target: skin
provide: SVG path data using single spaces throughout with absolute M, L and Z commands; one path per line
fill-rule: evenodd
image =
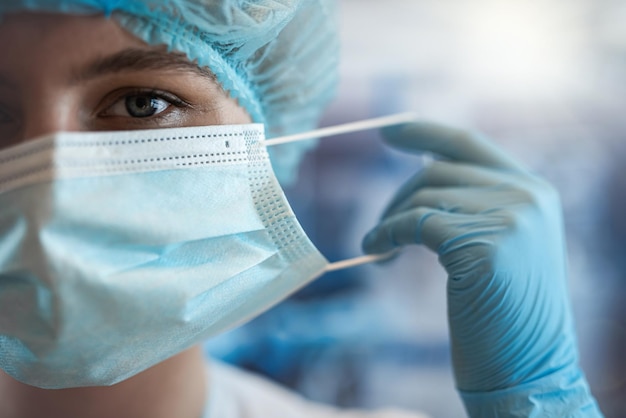
M 222 124 L 239 124 L 252 122 L 247 112 L 225 93 L 207 70 L 200 69 L 181 55 L 167 54 L 165 47 L 150 46 L 126 32 L 112 21 L 100 16 L 71 16 L 26 13 L 3 18 L 0 30 L 0 150 L 49 133 L 64 131 L 93 131 L 145 129 Z M 112 386 L 53 390 L 45 390 L 21 384 L 0 370 L 0 416 L 4 418 L 56 417 L 181 418 L 199 418 L 204 408 L 207 390 L 206 361 L 199 347 L 193 347 L 127 380 Z
M 102 17 L 78 17 L 59 15 L 25 14 L 7 17 L 0 26 L 0 128 L 1 147 L 5 147 L 46 134 L 59 131 L 93 131 L 143 129 L 221 124 L 248 123 L 251 118 L 210 76 L 179 55 L 176 64 L 170 68 L 165 47 L 149 46 L 123 30 L 115 23 Z M 125 101 L 128 97 L 134 104 L 133 111 L 141 108 L 142 100 L 156 99 L 157 113 L 149 117 L 137 117 L 137 112 L 130 114 Z M 123 61 L 143 61 L 131 67 Z M 121 54 L 123 58 L 111 63 L 110 58 Z

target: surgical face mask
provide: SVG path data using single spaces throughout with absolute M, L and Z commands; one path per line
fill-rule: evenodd
M 275 177 L 268 158 L 262 124 L 100 133 L 62 133 L 34 140 L 0 152 L 0 367 L 15 379 L 40 388 L 61 388 L 111 385 L 132 376 L 205 339 L 251 319 L 324 272 L 376 259 L 368 256 L 352 262 L 330 264 L 311 243 L 297 221 Z

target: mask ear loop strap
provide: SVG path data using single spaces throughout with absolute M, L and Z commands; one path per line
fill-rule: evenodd
M 302 133 L 265 140 L 264 143 L 267 147 L 277 145 L 315 138 L 319 138 L 359 131 L 378 128 L 415 121 L 418 116 L 412 112 L 406 112 L 388 116 L 370 119 L 324 128 Z M 390 259 L 400 252 L 398 250 L 394 250 L 384 254 L 376 254 L 357 257 L 341 261 L 331 263 L 326 266 L 325 272 L 341 270 L 369 263 L 384 261 Z
M 388 260 L 392 258 L 400 252 L 400 250 L 394 250 L 384 254 L 376 254 L 357 257 L 335 262 L 328 264 L 324 270 L 326 272 L 336 271 L 346 269 L 365 264 L 384 261 Z
M 410 112 L 406 112 L 388 116 L 375 118 L 349 123 L 328 127 L 306 132 L 269 139 L 262 141 L 267 147 L 287 143 L 316 138 L 320 138 L 353 132 L 378 128 L 417 121 L 417 114 Z

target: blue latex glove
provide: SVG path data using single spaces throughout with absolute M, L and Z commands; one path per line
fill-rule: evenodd
M 455 380 L 470 416 L 491 417 L 541 417 L 602 416 L 578 364 L 578 353 L 566 281 L 566 254 L 560 202 L 555 190 L 483 138 L 434 124 L 416 123 L 383 130 L 389 144 L 411 152 L 431 152 L 441 157 L 411 179 L 399 191 L 388 207 L 381 222 L 364 240 L 364 250 L 369 253 L 383 253 L 406 244 L 423 244 L 437 252 L 440 262 L 448 273 L 448 313 Z

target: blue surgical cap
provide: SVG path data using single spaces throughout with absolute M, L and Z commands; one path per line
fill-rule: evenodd
M 265 124 L 268 138 L 311 129 L 316 126 L 323 110 L 335 93 L 338 75 L 338 41 L 334 0 L 61 0 L 0 0 L 0 17 L 8 12 L 35 11 L 80 14 L 105 13 L 139 38 L 152 45 L 165 44 L 169 49 L 184 53 L 191 60 L 210 69 L 224 89 L 246 109 L 254 121 Z M 288 170 L 310 144 L 273 149 L 273 157 Z M 285 173 L 284 177 L 291 177 L 293 173 Z

